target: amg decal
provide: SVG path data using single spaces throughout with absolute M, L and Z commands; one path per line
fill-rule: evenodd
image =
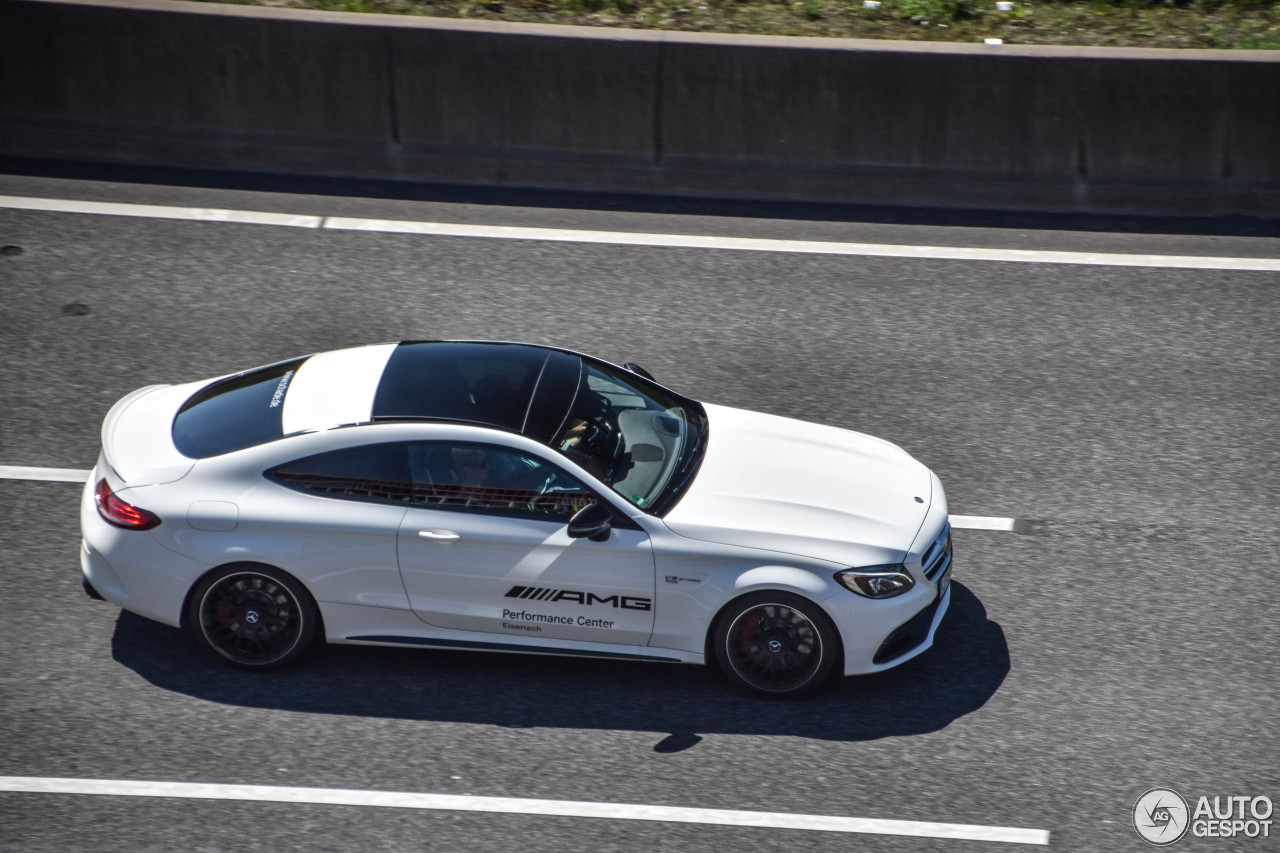
M 620 609 L 651 611 L 652 601 L 648 598 L 615 595 L 604 597 L 588 592 L 536 587 L 514 586 L 503 597 L 545 602 L 568 601 L 584 605 L 607 604 Z

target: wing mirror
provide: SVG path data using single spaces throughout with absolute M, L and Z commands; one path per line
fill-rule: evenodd
M 568 534 L 570 538 L 587 538 L 593 541 L 606 541 L 609 537 L 613 520 L 613 512 L 605 503 L 598 502 L 590 505 L 581 510 L 572 517 L 568 524 Z

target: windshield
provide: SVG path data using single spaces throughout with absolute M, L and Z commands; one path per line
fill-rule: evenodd
M 578 391 L 561 430 L 549 444 L 604 482 L 633 504 L 651 512 L 661 512 L 673 505 L 694 473 L 703 451 L 706 421 L 699 405 L 618 369 L 584 360 Z

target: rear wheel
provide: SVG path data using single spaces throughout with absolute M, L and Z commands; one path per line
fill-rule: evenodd
M 289 575 L 271 567 L 255 565 L 232 565 L 215 571 L 201 581 L 193 591 L 188 607 L 187 622 L 198 644 L 213 654 L 237 666 L 253 669 L 265 669 L 287 665 L 302 655 L 313 642 L 319 621 L 318 609 L 305 589 Z
M 832 671 L 838 656 L 838 644 L 835 629 L 818 606 L 800 596 L 781 592 L 761 592 L 748 595 L 736 601 L 722 613 L 716 624 L 713 643 L 716 658 L 724 672 L 735 685 L 750 692 L 777 697 L 794 697 L 810 692 L 822 684 Z

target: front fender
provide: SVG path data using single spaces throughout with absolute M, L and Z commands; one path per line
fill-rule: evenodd
M 735 596 L 759 590 L 781 590 L 795 593 L 818 602 L 827 597 L 833 592 L 834 580 L 825 580 L 811 571 L 787 566 L 761 566 L 744 572 L 736 578 L 734 585 Z

